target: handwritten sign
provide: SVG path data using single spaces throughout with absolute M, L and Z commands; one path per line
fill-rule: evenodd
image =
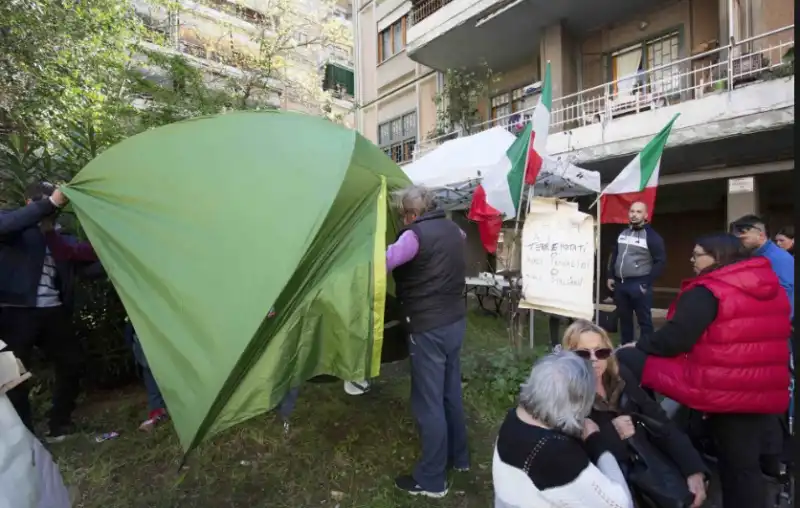
M 534 198 L 524 224 L 522 238 L 522 264 L 523 300 L 519 306 L 555 314 L 578 318 L 591 319 L 594 311 L 593 302 L 593 286 L 595 251 L 594 219 L 589 215 L 578 211 L 577 204 L 564 202 L 551 198 Z

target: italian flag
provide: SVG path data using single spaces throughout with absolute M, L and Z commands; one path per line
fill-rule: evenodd
M 477 222 L 482 244 L 487 252 L 492 253 L 496 252 L 497 244 L 503 221 L 516 216 L 519 209 L 524 184 L 534 184 L 546 157 L 546 145 L 549 129 L 552 98 L 550 71 L 550 62 L 547 62 L 540 99 L 533 112 L 531 120 L 507 151 L 504 169 L 487 174 L 475 191 L 467 217 L 472 221 Z
M 641 202 L 646 205 L 651 217 L 654 210 L 662 154 L 673 125 L 679 114 L 676 114 L 669 122 L 620 173 L 603 191 L 600 196 L 601 212 L 601 223 L 610 223 L 627 224 L 629 208 L 635 202 Z

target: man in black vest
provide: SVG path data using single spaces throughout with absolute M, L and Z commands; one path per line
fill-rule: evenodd
M 388 271 L 393 272 L 397 296 L 408 333 L 412 383 L 411 406 L 419 427 L 422 444 L 422 454 L 412 474 L 398 477 L 395 482 L 397 487 L 411 494 L 439 498 L 447 494 L 446 474 L 448 466 L 460 471 L 469 470 L 469 457 L 461 387 L 460 352 L 466 329 L 466 306 L 463 295 L 466 266 L 464 232 L 442 212 L 436 209 L 432 193 L 427 189 L 414 186 L 401 191 L 398 201 L 405 225 L 396 242 L 388 247 L 386 258 Z

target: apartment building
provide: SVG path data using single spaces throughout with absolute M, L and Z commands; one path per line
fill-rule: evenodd
M 500 124 L 515 132 L 525 123 L 536 104 L 545 61 L 551 63 L 553 94 L 551 133 L 547 144 L 550 154 L 601 173 L 603 182 L 607 184 L 675 113 L 680 113 L 663 158 L 657 207 L 653 222 L 665 238 L 672 261 L 660 283 L 670 292 L 690 273 L 688 259 L 696 236 L 725 228 L 729 219 L 748 213 L 766 214 L 773 228 L 792 223 L 791 173 L 794 168 L 794 79 L 793 74 L 794 2 L 788 0 L 580 0 L 573 2 L 550 2 L 543 0 L 356 0 L 357 101 L 361 106 L 356 119 L 358 129 L 403 165 L 461 132 L 431 138 L 436 122 L 435 96 L 447 69 L 476 69 L 484 61 L 500 78 L 479 105 L 482 121 L 470 129 L 471 133 Z M 616 236 L 615 227 L 604 227 L 603 249 L 608 249 Z
M 241 78 L 248 72 L 246 55 L 255 54 L 262 39 L 261 31 L 280 24 L 282 19 L 268 19 L 274 8 L 270 6 L 271 0 L 203 0 L 198 2 L 178 0 L 175 10 L 143 0 L 133 0 L 135 11 L 155 36 L 143 45 L 147 50 L 167 54 L 180 54 L 189 62 L 202 70 L 210 87 L 223 86 L 227 78 Z M 324 48 L 317 45 L 302 46 L 306 42 L 320 36 L 315 31 L 315 20 L 310 18 L 307 23 L 296 23 L 298 33 L 292 35 L 299 45 L 289 56 L 281 54 L 279 58 L 291 59 L 267 85 L 259 88 L 259 95 L 252 97 L 251 102 L 288 110 L 314 114 L 320 112 L 320 101 L 324 100 L 328 116 L 338 118 L 348 127 L 354 127 L 354 63 L 352 41 L 352 12 L 349 0 L 340 0 L 329 14 L 335 16 L 349 34 L 346 38 Z M 140 70 L 153 80 L 165 79 L 165 73 L 143 55 L 139 55 Z M 291 7 L 299 15 L 321 10 L 321 2 L 317 0 L 301 0 Z

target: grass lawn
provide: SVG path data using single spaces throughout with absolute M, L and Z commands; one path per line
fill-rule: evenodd
M 467 337 L 462 356 L 465 376 L 464 391 L 472 453 L 472 472 L 452 474 L 450 494 L 443 501 L 409 497 L 392 486 L 396 474 L 410 472 L 418 452 L 417 433 L 408 403 L 409 390 L 408 367 L 405 362 L 386 367 L 367 395 L 356 397 L 345 395 L 341 383 L 309 384 L 302 389 L 290 431 L 285 435 L 280 419 L 273 414 L 262 415 L 229 430 L 200 446 L 189 458 L 185 468 L 178 470 L 182 452 L 173 429 L 167 424 L 148 434 L 136 430 L 147 411 L 143 389 L 135 387 L 123 392 L 93 394 L 79 406 L 77 420 L 88 429 L 83 436 L 51 447 L 69 486 L 77 488 L 77 507 L 277 507 L 383 508 L 429 506 L 448 508 L 486 507 L 492 505 L 491 459 L 496 431 L 506 409 L 512 406 L 518 379 L 530 369 L 532 353 L 526 349 L 523 359 L 515 358 L 507 343 L 506 320 L 475 312 L 470 315 Z M 537 353 L 547 341 L 547 320 L 541 315 L 536 324 Z M 94 435 L 112 431 L 120 432 L 119 438 L 101 443 L 94 442 Z

